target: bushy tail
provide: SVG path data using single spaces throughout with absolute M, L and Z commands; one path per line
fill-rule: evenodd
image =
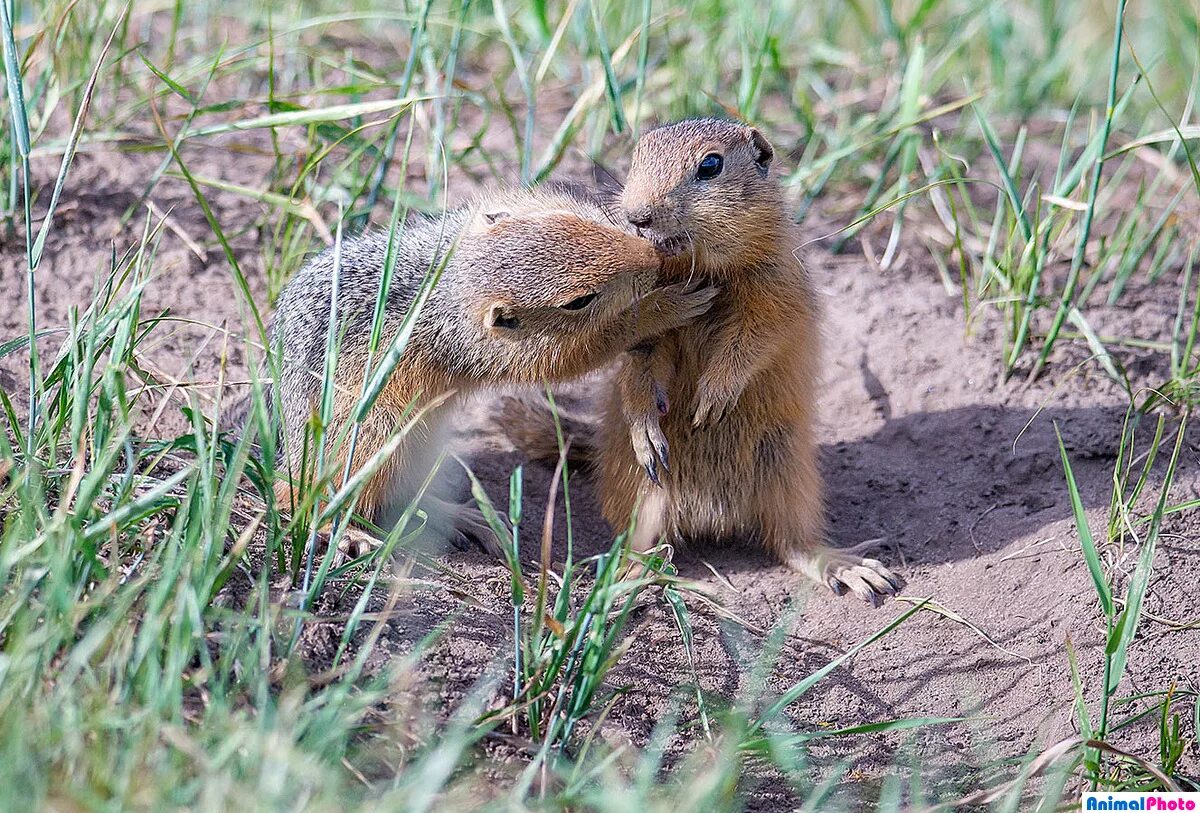
M 535 461 L 556 462 L 560 454 L 554 411 L 546 398 L 532 396 L 505 396 L 501 402 L 497 421 L 501 430 L 516 449 Z M 598 426 L 596 421 L 584 415 L 566 410 L 559 406 L 557 410 L 558 421 L 567 450 L 567 462 L 573 466 L 591 468 L 598 459 Z

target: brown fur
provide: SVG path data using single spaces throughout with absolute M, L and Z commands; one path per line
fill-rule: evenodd
M 513 446 L 531 459 L 550 462 L 558 459 L 561 452 L 557 434 L 561 430 L 567 453 L 566 462 L 573 468 L 591 468 L 596 462 L 597 427 L 593 416 L 576 413 L 557 404 L 557 426 L 554 411 L 546 399 L 537 395 L 518 394 L 505 396 L 500 399 L 495 417 L 495 427 Z
M 650 243 L 610 225 L 600 207 L 564 193 L 523 190 L 497 194 L 438 219 L 406 225 L 396 250 L 399 259 L 385 309 L 384 341 L 372 364 L 378 366 L 411 305 L 427 270 L 445 263 L 442 275 L 415 323 L 408 344 L 370 412 L 360 424 L 350 472 L 358 470 L 384 446 L 402 424 L 406 409 L 422 412 L 420 420 L 363 488 L 358 505 L 359 514 L 375 521 L 386 520 L 387 510 L 408 505 L 432 467 L 447 419 L 459 398 L 480 386 L 563 380 L 604 365 L 630 346 L 686 323 L 707 309 L 715 291 L 681 284 L 654 289 L 661 262 Z M 330 315 L 334 262 L 329 251 L 315 259 L 284 287 L 272 327 L 273 341 L 283 348 L 284 372 L 277 393 L 286 449 L 294 472 L 298 467 L 307 424 L 319 405 L 324 348 L 331 319 L 343 330 L 333 377 L 335 391 L 331 423 L 326 431 L 326 469 L 340 479 L 349 449 L 348 430 L 363 382 L 371 320 L 386 252 L 386 235 L 370 234 L 346 242 L 341 250 L 337 316 Z M 486 527 L 473 507 L 446 506 L 435 499 L 431 520 L 475 533 Z M 295 496 L 286 484 L 277 491 L 285 498 Z
M 670 257 L 662 271 L 665 281 L 704 279 L 722 289 L 709 314 L 663 337 L 648 354 L 630 353 L 619 374 L 619 385 L 606 412 L 599 441 L 600 493 L 607 520 L 621 528 L 640 504 L 634 547 L 644 551 L 662 539 L 750 537 L 782 561 L 839 592 L 846 588 L 871 601 L 895 589 L 895 579 L 879 562 L 825 546 L 823 494 L 815 432 L 819 378 L 821 302 L 806 271 L 791 252 L 798 243 L 777 182 L 769 176 L 772 148 L 758 131 L 733 121 L 689 120 L 647 132 L 637 144 L 621 206 L 632 224 Z M 705 181 L 696 177 L 699 162 L 712 152 L 723 157 L 723 170 Z M 662 416 L 654 382 L 665 385 L 671 406 Z

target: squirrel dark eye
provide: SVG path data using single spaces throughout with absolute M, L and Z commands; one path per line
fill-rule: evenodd
M 591 304 L 595 299 L 597 294 L 593 292 L 579 297 L 560 306 L 561 309 L 574 311 L 581 310 Z
M 715 153 L 711 153 L 703 157 L 698 166 L 697 175 L 698 180 L 707 180 L 716 177 L 722 171 L 723 165 L 723 157 Z

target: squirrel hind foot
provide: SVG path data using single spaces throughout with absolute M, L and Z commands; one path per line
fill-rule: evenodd
M 529 459 L 546 462 L 557 461 L 561 453 L 558 438 L 559 427 L 567 447 L 567 463 L 579 467 L 591 467 L 598 458 L 597 439 L 598 426 L 594 420 L 558 407 L 558 425 L 556 426 L 554 412 L 546 398 L 518 395 L 506 395 L 500 400 L 498 413 L 494 420 L 500 431 L 516 450 L 526 455 Z
M 900 579 L 878 560 L 859 556 L 851 551 L 826 547 L 792 554 L 785 563 L 792 569 L 827 587 L 840 597 L 849 592 L 876 607 L 881 606 L 884 596 L 897 594 L 901 585 Z

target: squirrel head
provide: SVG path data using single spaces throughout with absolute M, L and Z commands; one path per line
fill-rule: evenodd
M 487 335 L 510 341 L 536 334 L 559 335 L 569 332 L 599 330 L 628 309 L 655 287 L 662 261 L 650 243 L 611 224 L 602 209 L 564 195 L 523 191 L 495 197 L 478 205 L 459 242 L 454 262 L 472 270 L 481 311 L 476 315 Z
M 759 130 L 736 121 L 716 119 L 690 119 L 647 131 L 635 145 L 631 169 L 621 197 L 622 213 L 639 234 L 648 238 L 665 258 L 689 255 L 713 270 L 745 262 L 748 252 L 761 251 L 776 238 L 782 203 L 778 184 L 768 175 L 775 151 Z

